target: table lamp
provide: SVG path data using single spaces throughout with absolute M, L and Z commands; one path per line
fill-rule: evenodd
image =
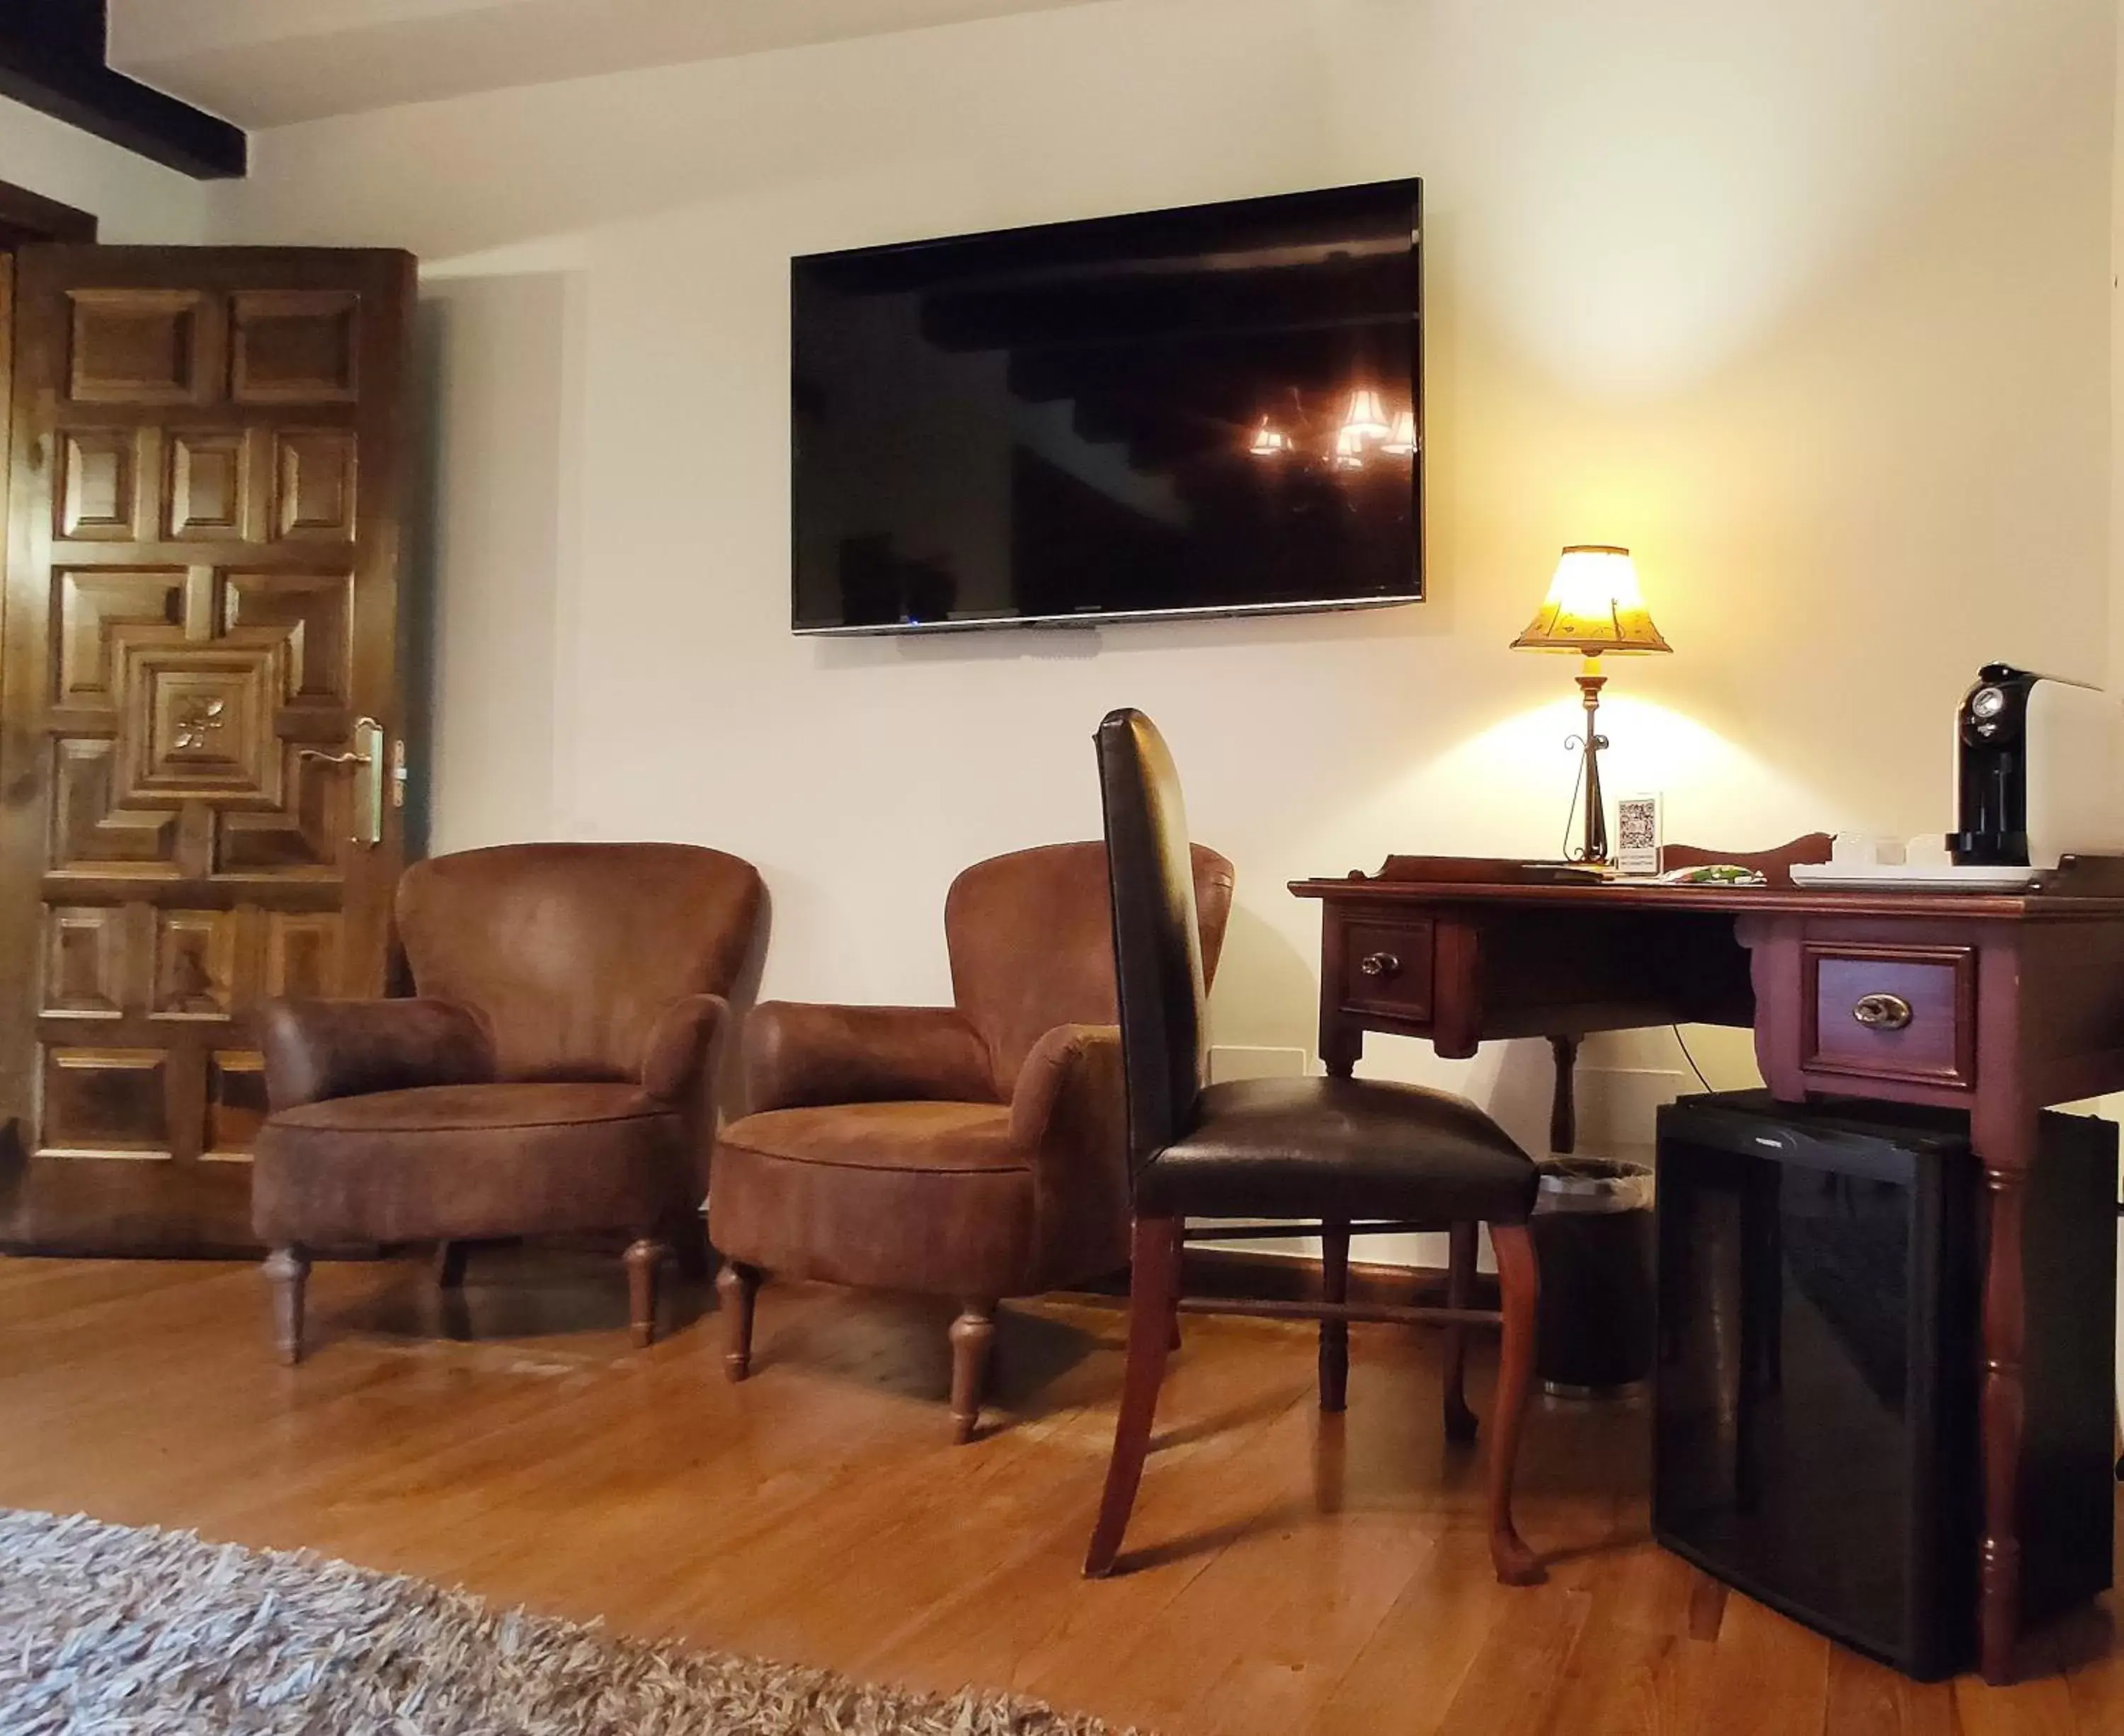
M 1566 746 L 1583 748 L 1582 783 L 1586 802 L 1582 846 L 1577 859 L 1593 864 L 1608 861 L 1608 842 L 1597 755 L 1610 744 L 1595 727 L 1600 694 L 1607 680 L 1599 664 L 1603 653 L 1671 652 L 1643 603 L 1628 549 L 1590 544 L 1565 547 L 1537 616 L 1513 643 L 1513 648 L 1579 652 L 1585 659 L 1577 679 L 1582 694 L 1586 720 L 1582 736 L 1569 738 Z

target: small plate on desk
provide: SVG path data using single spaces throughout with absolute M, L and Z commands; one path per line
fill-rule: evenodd
M 1789 870 L 1795 886 L 1810 888 L 1887 891 L 1920 891 L 1977 892 L 2012 892 L 2027 890 L 2047 871 L 2023 866 L 1993 866 L 1910 863 L 1884 864 L 1833 863 L 1793 863 Z

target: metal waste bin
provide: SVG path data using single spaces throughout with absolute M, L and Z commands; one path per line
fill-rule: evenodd
M 1610 1395 L 1648 1378 L 1655 1348 L 1656 1257 L 1653 1171 L 1649 1166 L 1610 1159 L 1560 1157 L 1542 1163 L 1537 1202 L 1530 1227 L 1540 1273 L 1536 1369 L 1545 1391 L 1561 1396 L 1587 1398 Z

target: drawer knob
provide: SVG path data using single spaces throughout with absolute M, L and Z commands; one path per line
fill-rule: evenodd
M 1369 978 L 1386 979 L 1398 975 L 1402 968 L 1401 962 L 1396 955 L 1384 952 L 1375 952 L 1364 956 L 1358 963 L 1360 973 Z
M 1887 993 L 1871 993 L 1860 997 L 1853 1006 L 1852 1016 L 1860 1025 L 1879 1030 L 1900 1030 L 1910 1024 L 1914 1012 L 1909 1002 L 1898 995 Z

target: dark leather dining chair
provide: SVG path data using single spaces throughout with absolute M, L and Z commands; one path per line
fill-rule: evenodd
M 1534 1164 L 1487 1115 L 1461 1098 L 1410 1084 L 1331 1077 L 1205 1083 L 1205 995 L 1181 788 L 1164 741 L 1143 713 L 1123 708 L 1104 719 L 1096 736 L 1106 819 L 1135 1210 L 1125 1385 L 1104 1495 L 1083 1569 L 1095 1578 L 1113 1571 L 1144 1467 L 1159 1386 L 1177 1326 L 1182 1225 L 1189 1216 L 1320 1222 L 1325 1230 L 1327 1294 L 1321 1302 L 1251 1303 L 1248 1310 L 1320 1320 L 1322 1408 L 1342 1408 L 1348 1321 L 1364 1319 L 1502 1325 L 1502 1343 L 1487 1474 L 1487 1528 L 1495 1572 L 1507 1584 L 1537 1583 L 1544 1570 L 1514 1527 L 1511 1495 L 1515 1453 L 1532 1372 L 1538 1273 L 1525 1225 L 1538 1187 Z M 1445 1309 L 1353 1306 L 1346 1301 L 1348 1235 L 1413 1223 L 1489 1226 L 1498 1268 L 1501 1310 L 1474 1310 L 1457 1295 Z M 1454 1433 L 1459 1358 L 1448 1352 L 1447 1427 Z
M 542 843 L 472 850 L 416 863 L 400 879 L 393 919 L 416 994 L 369 1000 L 268 1002 L 259 1019 L 270 1113 L 256 1141 L 252 1191 L 253 1227 L 269 1249 L 278 1348 L 285 1362 L 302 1356 L 303 1289 L 312 1249 L 433 1241 L 442 1244 L 439 1273 L 446 1286 L 462 1280 L 465 1244 L 485 1240 L 593 1231 L 626 1235 L 633 1341 L 646 1345 L 654 1332 L 656 1272 L 674 1236 L 693 1235 L 714 1127 L 712 1046 L 757 928 L 763 886 L 750 863 L 717 850 L 674 844 Z
M 763 1273 L 953 1299 L 951 1408 L 956 1440 L 970 1441 L 977 1425 L 998 1300 L 1073 1285 L 1117 1271 L 1126 1260 L 1130 1209 L 1105 847 L 1093 840 L 1024 849 L 967 868 L 949 889 L 944 922 L 956 1004 L 939 1008 L 761 1004 L 748 1021 L 744 1046 L 750 1113 L 722 1129 L 712 1167 L 707 1214 L 710 1240 L 726 1259 L 717 1279 L 728 1337 L 725 1368 L 734 1381 L 748 1376 L 754 1298 Z M 1231 898 L 1232 867 L 1216 853 L 1182 842 L 1179 872 L 1189 878 L 1191 920 L 1200 908 L 1203 968 L 1213 972 Z

